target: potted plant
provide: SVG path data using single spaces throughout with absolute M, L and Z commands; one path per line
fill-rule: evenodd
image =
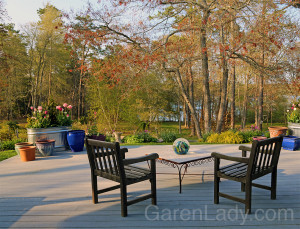
M 286 135 L 286 133 L 288 129 L 287 127 L 275 126 L 270 126 L 272 127 L 268 127 L 270 134 L 270 136 L 271 138 L 283 135 Z
M 50 139 L 55 140 L 55 148 L 58 149 L 63 148 L 68 149 L 67 137 L 67 133 L 71 128 L 72 121 L 71 114 L 72 106 L 65 103 L 61 106 L 55 104 L 53 100 L 46 106 L 39 106 L 36 108 L 32 106 L 30 108 L 32 113 L 27 119 L 28 123 L 27 128 L 28 142 L 35 142 L 39 140 Z
M 287 116 L 288 128 L 291 135 L 298 137 L 300 137 L 300 98 L 299 100 L 294 102 L 291 107 L 291 108 L 287 110 Z
M 89 126 L 87 136 L 89 138 L 97 140 L 104 141 L 106 140 L 106 136 L 103 134 L 99 132 L 98 133 L 97 120 L 96 122 L 97 118 L 97 112 L 95 111 L 93 115 L 93 121 L 92 125 Z
M 67 136 L 67 140 L 70 147 L 73 153 L 74 152 L 78 152 L 83 151 L 84 145 L 85 131 L 83 130 L 70 130 L 72 131 L 68 131 Z
M 19 148 L 21 161 L 25 162 L 30 161 L 31 161 L 35 160 L 36 146 L 26 146 Z
M 16 143 L 15 146 L 15 150 L 17 153 L 19 157 L 20 155 L 20 151 L 18 150 L 22 147 L 29 146 L 33 146 L 33 143 L 31 142 L 19 142 L 21 143 Z

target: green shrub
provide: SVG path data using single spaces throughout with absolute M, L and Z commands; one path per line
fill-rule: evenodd
M 134 135 L 127 136 L 124 138 L 124 142 L 127 143 L 131 144 L 138 143 L 144 143 L 153 142 L 157 142 L 157 138 L 153 137 L 147 132 L 143 132 L 143 133 L 134 134 Z
M 157 138 L 154 137 L 150 135 L 151 134 L 147 132 L 143 132 L 138 134 L 138 138 L 143 139 L 144 144 L 145 143 L 152 142 L 157 142 Z
M 243 142 L 243 137 L 238 133 L 240 132 L 229 131 L 225 131 L 227 132 L 223 132 L 220 134 L 214 133 L 207 137 L 207 142 L 210 143 L 217 143 L 234 144 L 239 144 Z
M 131 136 L 127 136 L 124 138 L 124 142 L 127 143 L 131 144 L 138 143 L 142 143 L 143 141 L 144 140 L 138 137 L 140 136 L 136 135 L 129 135 Z
M 264 131 L 264 136 L 268 138 L 270 138 L 270 133 L 271 132 L 267 131 L 265 133 Z
M 263 132 L 258 130 L 250 130 L 248 131 L 243 131 L 239 132 L 240 134 L 243 138 L 243 143 L 253 142 L 251 141 L 253 141 L 253 137 L 256 136 L 262 136 L 263 134 Z
M 208 137 L 212 135 L 214 133 L 212 132 L 206 132 L 208 133 L 204 133 L 202 137 L 204 142 L 206 142 Z
M 12 140 L 4 141 L 0 142 L 0 151 L 9 150 L 14 150 L 15 148 L 15 144 L 20 142 L 24 142 L 24 139 L 15 139 L 17 140 Z
M 115 142 L 115 138 L 114 135 L 110 134 L 112 133 L 106 132 L 105 137 L 106 135 L 106 140 L 104 141 L 111 142 Z
M 160 133 L 159 135 L 159 139 L 160 137 L 163 141 L 164 142 L 173 142 L 178 138 L 178 134 L 175 132 L 171 130 L 167 131 L 165 131 Z

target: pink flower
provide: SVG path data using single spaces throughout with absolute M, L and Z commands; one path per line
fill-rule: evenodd
M 46 116 L 43 117 L 46 118 Z
M 48 114 L 47 110 L 46 112 L 45 110 L 45 114 Z
M 41 111 L 42 111 L 43 107 L 42 109 L 42 106 L 38 106 L 38 110 Z
M 34 109 L 35 113 L 37 110 L 35 107 Z
M 292 106 L 291 108 L 293 111 L 294 107 L 294 106 Z
M 94 114 L 95 115 L 98 113 L 95 111 Z
M 66 117 L 69 117 L 69 114 L 67 114 Z
M 58 110 L 60 111 L 64 110 L 59 106 Z
M 32 105 L 30 108 L 32 111 L 34 109 Z
M 67 109 L 68 107 L 68 109 L 72 109 L 72 105 L 68 105 Z
M 62 107 L 60 106 L 56 106 L 56 110 L 57 108 L 58 110 Z
M 67 107 L 68 105 L 69 104 L 65 103 L 64 102 L 63 107 Z

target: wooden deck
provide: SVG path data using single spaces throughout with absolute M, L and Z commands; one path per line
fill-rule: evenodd
M 86 152 L 73 153 L 69 152 L 59 152 L 49 158 L 38 158 L 34 161 L 24 163 L 16 156 L 0 163 L 0 228 L 174 228 L 254 228 L 273 229 L 300 228 L 300 151 L 290 151 L 282 150 L 279 162 L 277 200 L 271 200 L 269 191 L 253 188 L 252 209 L 253 215 L 244 215 L 244 205 L 222 198 L 219 205 L 213 205 L 213 179 L 212 175 L 213 167 L 213 162 L 189 168 L 188 173 L 197 175 L 185 175 L 183 182 L 183 194 L 178 194 L 178 175 L 168 173 L 177 173 L 177 169 L 157 163 L 157 183 L 158 203 L 157 207 L 150 205 L 150 199 L 128 207 L 128 217 L 124 218 L 120 216 L 120 195 L 118 190 L 113 191 L 99 196 L 99 204 L 93 205 L 91 199 L 91 193 L 90 172 Z M 238 145 L 201 145 L 191 147 L 191 151 L 199 155 L 215 151 L 236 155 L 241 155 L 238 149 Z M 171 146 L 130 146 L 126 157 L 133 157 L 148 153 L 155 152 L 161 155 L 171 150 Z M 239 183 L 223 180 L 220 185 L 222 191 L 242 197 Z M 129 186 L 128 191 L 132 197 L 149 191 L 150 182 L 143 182 Z M 259 181 L 264 184 L 270 184 L 270 176 L 265 176 Z M 101 179 L 104 188 L 114 183 L 107 180 Z

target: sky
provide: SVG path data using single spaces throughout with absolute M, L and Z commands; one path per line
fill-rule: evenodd
M 37 22 L 39 18 L 38 19 L 37 11 L 39 8 L 43 8 L 48 1 L 50 3 L 60 10 L 64 11 L 68 11 L 72 10 L 82 9 L 86 6 L 87 0 L 4 0 L 4 6 L 7 11 L 7 13 L 10 18 L 5 21 L 13 23 L 16 25 L 16 29 L 20 29 L 22 24 L 23 25 L 29 22 Z M 97 3 L 98 0 L 89 0 L 92 4 Z

